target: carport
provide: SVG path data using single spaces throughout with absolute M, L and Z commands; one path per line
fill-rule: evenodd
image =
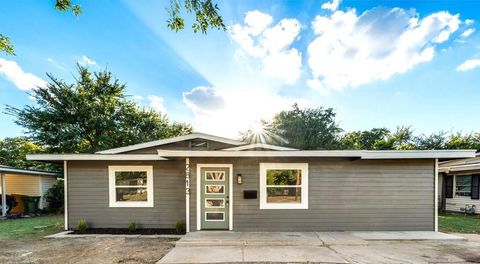
M 15 194 L 31 196 L 39 196 L 43 198 L 43 196 L 47 190 L 51 188 L 54 183 L 56 182 L 57 178 L 62 176 L 62 174 L 55 172 L 49 172 L 45 171 L 21 169 L 4 166 L 0 166 L 0 181 L 1 189 L 0 187 L 2 206 L 2 217 L 7 216 L 7 203 L 2 201 L 7 201 L 7 194 Z M 45 201 L 41 200 L 39 208 L 42 208 L 46 206 Z

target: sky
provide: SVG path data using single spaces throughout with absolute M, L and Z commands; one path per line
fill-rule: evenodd
M 258 1 L 252 0 L 218 1 L 220 12 L 228 29 L 224 31 L 210 30 L 207 34 L 193 33 L 187 19 L 185 31 L 173 32 L 166 27 L 166 1 L 134 0 L 72 1 L 82 6 L 83 14 L 78 17 L 53 10 L 53 1 L 22 0 L 18 1 L 3 1 L 0 5 L 0 33 L 9 36 L 15 46 L 16 56 L 0 54 L 0 138 L 24 135 L 24 131 L 14 123 L 13 117 L 4 113 L 6 104 L 16 107 L 36 104 L 29 95 L 31 88 L 44 86 L 48 81 L 47 72 L 68 82 L 74 83 L 76 62 L 96 71 L 108 69 L 126 85 L 129 99 L 166 114 L 173 121 L 192 123 L 196 131 L 234 138 L 263 119 L 269 120 L 276 112 L 290 109 L 295 102 L 301 107 L 330 107 L 334 109 L 341 127 L 346 131 L 363 130 L 379 127 L 394 129 L 398 126 L 411 126 L 417 134 L 428 134 L 440 130 L 467 133 L 480 130 L 478 111 L 480 104 L 480 0 L 430 1 L 362 1 L 358 0 L 306 1 Z

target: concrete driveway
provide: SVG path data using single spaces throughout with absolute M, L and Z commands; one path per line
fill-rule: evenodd
M 177 246 L 158 262 L 161 263 L 221 263 L 260 262 L 317 263 L 459 263 L 480 262 L 480 236 L 476 235 L 465 237 L 432 232 L 339 232 L 317 233 L 263 233 L 221 232 L 195 232 L 187 235 L 177 242 Z

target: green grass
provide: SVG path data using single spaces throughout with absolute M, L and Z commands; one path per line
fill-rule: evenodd
M 439 214 L 439 230 L 442 232 L 447 232 L 468 233 L 480 233 L 480 216 L 476 215 L 469 215 L 449 213 Z
M 55 215 L 51 216 L 43 216 L 28 218 L 20 218 L 16 219 L 0 220 L 0 238 L 13 238 L 36 237 L 40 237 L 62 231 L 64 227 L 64 217 L 61 215 Z M 35 229 L 35 227 L 43 227 L 44 228 L 39 228 Z

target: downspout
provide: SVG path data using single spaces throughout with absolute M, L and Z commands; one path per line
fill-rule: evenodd
M 2 216 L 5 217 L 7 212 L 7 207 L 6 209 L 7 204 L 6 197 L 6 190 L 5 175 L 4 173 L 0 173 L 1 181 L 2 199 Z
M 186 218 L 185 222 L 186 228 L 186 232 L 189 233 L 190 231 L 190 162 L 189 158 L 186 158 L 185 163 L 185 184 L 186 204 Z
M 67 179 L 68 173 L 67 174 L 68 166 L 67 161 L 64 161 L 64 229 L 67 230 L 68 230 L 68 189 L 68 183 Z

